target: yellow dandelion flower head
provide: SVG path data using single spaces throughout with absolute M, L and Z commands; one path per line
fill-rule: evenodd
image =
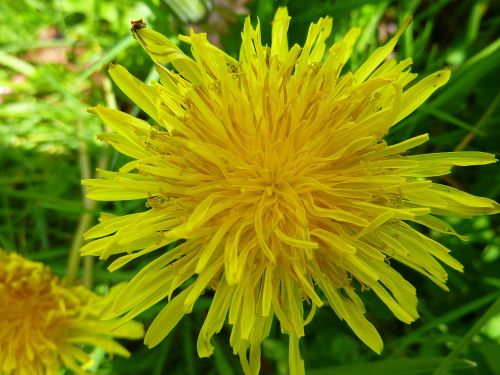
M 333 22 L 328 16 L 311 25 L 304 45 L 288 47 L 287 32 L 290 19 L 285 8 L 279 8 L 272 24 L 272 44 L 266 47 L 261 41 L 260 26 L 253 27 L 249 19 L 245 22 L 238 60 L 210 44 L 202 32 L 178 37 L 191 46 L 191 58 L 166 37 L 147 28 L 141 21 L 133 22 L 132 31 L 156 65 L 161 81 L 148 85 L 131 76 L 123 66 L 111 65 L 110 74 L 117 85 L 152 118 L 153 125 L 124 113 L 99 106 L 93 109 L 113 132 L 100 135 L 101 139 L 132 159 L 118 171 L 101 171 L 102 179 L 85 180 L 91 199 L 101 200 L 147 199 L 147 211 L 121 216 L 103 215 L 100 223 L 85 234 L 90 241 L 81 253 L 103 257 L 122 254 L 109 265 L 112 271 L 145 254 L 159 250 L 159 256 L 140 271 L 118 295 L 108 315 L 127 321 L 165 298 L 168 302 L 149 327 L 144 342 L 151 347 L 159 343 L 192 307 L 204 290 L 214 290 L 212 303 L 198 337 L 198 355 L 210 356 L 214 350 L 209 340 L 228 322 L 231 327 L 230 342 L 247 375 L 259 372 L 261 343 L 268 335 L 275 316 L 283 332 L 289 336 L 290 372 L 296 375 L 305 372 L 298 341 L 315 310 L 327 301 L 339 318 L 346 321 L 356 335 L 378 354 L 382 349 L 382 339 L 366 317 L 359 290 L 371 289 L 402 322 L 410 323 L 418 317 L 416 289 L 386 262 L 389 257 L 423 274 L 445 290 L 447 274 L 440 262 L 461 271 L 461 264 L 448 254 L 449 250 L 412 228 L 412 222 L 449 234 L 458 235 L 439 215 L 468 216 L 498 212 L 498 203 L 432 181 L 427 178 L 447 174 L 453 166 L 481 165 L 496 161 L 493 155 L 479 152 L 464 152 L 409 155 L 407 151 L 427 141 L 427 133 L 390 146 L 383 139 L 391 127 L 416 110 L 437 88 L 448 82 L 449 70 L 441 70 L 413 84 L 416 74 L 410 72 L 411 58 L 399 62 L 390 56 L 409 19 L 386 45 L 379 48 L 354 72 L 343 71 L 360 31 L 354 27 L 338 43 L 326 46 Z
M 99 346 L 108 352 L 129 357 L 129 352 L 111 338 L 115 337 L 140 338 L 143 334 L 141 324 L 132 321 L 112 332 L 113 322 L 101 322 L 99 316 L 107 302 L 82 286 L 68 287 L 41 263 L 30 261 L 14 253 L 8 253 L 0 249 L 0 373 L 7 375 L 14 374 L 25 375 L 46 375 L 59 374 L 61 369 L 65 367 L 79 374 L 86 374 L 85 368 L 93 363 L 89 354 L 82 350 L 82 345 Z

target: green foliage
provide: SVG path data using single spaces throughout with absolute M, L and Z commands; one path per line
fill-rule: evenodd
M 130 34 L 129 20 L 143 18 L 149 26 L 172 37 L 187 28 L 164 0 L 80 1 L 7 0 L 0 2 L 0 196 L 0 247 L 20 252 L 50 265 L 57 274 L 65 275 L 70 249 L 79 247 L 83 230 L 95 221 L 101 209 L 121 214 L 141 210 L 145 202 L 121 202 L 100 207 L 81 198 L 80 178 L 93 176 L 97 166 L 117 169 L 124 162 L 123 158 L 96 141 L 95 135 L 103 131 L 101 122 L 85 111 L 87 107 L 102 103 L 136 114 L 140 113 L 111 83 L 106 72 L 107 63 L 119 62 L 141 79 L 154 79 L 151 63 Z M 456 148 L 496 153 L 500 137 L 498 80 L 500 76 L 499 4 L 492 1 L 436 1 L 318 0 L 298 1 L 256 0 L 247 4 L 251 14 L 260 18 L 264 40 L 270 40 L 269 26 L 275 10 L 279 5 L 287 5 L 291 14 L 290 43 L 303 42 L 309 23 L 321 16 L 330 15 L 334 18 L 334 39 L 339 39 L 350 27 L 361 26 L 363 31 L 352 58 L 351 67 L 359 66 L 368 55 L 406 15 L 413 14 L 414 20 L 399 44 L 397 54 L 401 57 L 413 56 L 415 71 L 425 75 L 447 65 L 452 69 L 452 79 L 419 110 L 396 127 L 387 139 L 392 143 L 427 131 L 432 139 L 421 150 L 428 152 L 450 151 Z M 498 374 L 500 345 L 500 250 L 498 217 L 470 219 L 449 218 L 458 232 L 469 237 L 469 242 L 430 233 L 454 251 L 453 255 L 466 266 L 464 275 L 450 271 L 449 292 L 444 292 L 412 271 L 394 264 L 418 289 L 421 319 L 409 327 L 399 322 L 368 292 L 365 299 L 370 318 L 382 333 L 386 347 L 380 357 L 370 352 L 326 306 L 306 329 L 302 352 L 311 374 L 357 374 L 370 372 L 384 374 Z M 207 295 L 161 345 L 149 351 L 141 342 L 127 344 L 133 355 L 131 359 L 107 359 L 98 351 L 94 352 L 99 374 L 241 374 L 241 369 L 228 344 L 228 331 L 223 330 L 215 343 L 216 349 L 213 359 L 197 359 L 196 336 L 210 302 Z M 498 164 L 475 168 L 461 168 L 445 178 L 445 182 L 476 194 L 499 200 L 500 176 Z M 93 267 L 90 261 L 79 267 L 78 278 L 100 290 L 131 277 L 147 260 L 109 274 L 101 261 Z M 287 343 L 275 326 L 263 349 L 262 374 L 287 374 Z M 222 38 L 225 49 L 232 55 L 238 55 L 240 30 L 244 19 L 240 16 L 229 26 L 229 34 Z M 140 315 L 147 325 L 161 305 Z

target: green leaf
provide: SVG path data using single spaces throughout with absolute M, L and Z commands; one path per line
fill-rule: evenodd
M 230 363 L 226 357 L 224 353 L 223 348 L 222 349 L 215 338 L 214 337 L 213 341 L 215 348 L 214 354 L 215 364 L 215 369 L 216 367 L 218 373 L 220 374 L 229 375 L 233 375 L 234 373 L 233 369 L 231 367 Z
M 490 307 L 473 326 L 469 330 L 455 346 L 451 352 L 440 363 L 438 367 L 432 374 L 435 375 L 444 375 L 448 374 L 449 370 L 452 369 L 458 355 L 469 345 L 476 334 L 478 334 L 485 324 L 500 311 L 500 298 L 498 298 L 494 304 L 490 306 Z
M 370 374 L 397 375 L 420 375 L 431 374 L 434 369 L 441 363 L 444 357 L 422 357 L 418 358 L 409 358 L 393 359 L 354 364 L 318 369 L 307 370 L 307 375 L 349 375 Z M 454 360 L 450 368 L 454 370 L 469 369 L 476 367 L 474 362 L 464 359 Z
M 36 70 L 34 66 L 23 60 L 11 55 L 9 55 L 1 51 L 0 52 L 0 64 L 13 70 L 24 75 L 29 76 L 33 74 Z

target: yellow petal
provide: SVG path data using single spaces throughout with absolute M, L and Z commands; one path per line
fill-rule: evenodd
M 82 185 L 88 186 L 87 195 L 90 199 L 97 200 L 130 200 L 146 198 L 151 195 L 155 195 L 160 192 L 161 188 L 156 180 L 150 180 L 150 181 L 133 178 L 117 177 L 112 180 L 98 179 L 90 179 L 82 180 Z
M 385 156 L 387 156 L 396 154 L 400 154 L 408 150 L 416 147 L 424 143 L 430 139 L 428 133 L 416 136 L 401 142 L 387 147 L 383 151 L 379 152 Z
M 159 344 L 170 332 L 178 323 L 186 313 L 183 307 L 184 301 L 189 294 L 193 287 L 193 285 L 188 287 L 178 295 L 169 301 L 165 307 L 160 311 L 151 324 L 145 336 L 144 343 L 150 348 L 152 348 Z
M 492 200 L 487 198 L 477 196 L 470 194 L 449 186 L 434 183 L 430 189 L 431 191 L 439 197 L 455 203 L 462 206 L 466 206 L 476 208 L 498 208 L 498 204 Z
M 205 269 L 203 271 L 198 277 L 194 283 L 191 291 L 186 297 L 184 301 L 184 308 L 186 312 L 190 312 L 195 302 L 208 286 L 210 282 L 212 282 L 216 275 L 220 273 L 222 269 L 223 259 L 219 258 L 218 260 Z
M 150 154 L 147 150 L 147 148 L 143 141 L 145 137 L 149 136 L 151 129 L 150 125 L 145 122 L 127 114 L 119 111 L 103 107 L 99 105 L 88 110 L 95 113 L 102 119 L 106 126 L 113 130 L 115 133 L 104 133 L 99 135 L 99 139 L 108 143 L 121 152 L 135 159 L 147 158 Z
M 110 353 L 117 354 L 124 357 L 130 357 L 129 351 L 121 345 L 116 342 L 104 337 L 100 337 L 92 335 L 82 335 L 78 336 L 73 336 L 69 338 L 70 342 L 81 344 L 88 344 L 96 346 L 101 348 Z
M 414 219 L 414 221 L 425 226 L 429 228 L 445 234 L 450 234 L 455 236 L 459 238 L 464 241 L 466 241 L 468 237 L 458 234 L 449 224 L 433 215 L 424 215 Z
M 194 60 L 187 56 L 172 42 L 168 38 L 161 34 L 152 30 L 142 27 L 144 28 L 134 29 L 133 31 L 137 39 L 141 45 L 150 56 L 153 61 L 163 64 L 171 63 L 180 74 L 188 79 L 193 84 L 200 84 L 203 80 L 199 68 Z
M 271 56 L 277 56 L 280 61 L 284 61 L 288 53 L 288 44 L 287 33 L 289 25 L 290 19 L 288 12 L 286 7 L 281 7 L 276 11 L 272 26 L 272 35 L 271 52 Z
M 357 82 L 360 83 L 366 80 L 371 73 L 376 69 L 393 50 L 401 35 L 405 30 L 411 21 L 411 17 L 407 17 L 395 35 L 391 39 L 390 41 L 383 46 L 376 49 L 357 71 L 354 76 Z
M 445 84 L 450 79 L 450 72 L 448 69 L 444 69 L 428 76 L 421 80 L 403 93 L 401 104 L 401 111 L 392 124 L 396 124 L 409 115 L 424 103 L 437 89 Z
M 453 166 L 451 165 L 462 166 L 483 165 L 497 162 L 496 161 L 495 155 L 487 153 L 475 151 L 462 151 L 458 152 L 451 152 L 437 153 L 425 154 L 409 156 L 408 159 L 415 160 L 421 162 L 429 163 L 431 165 L 446 165 Z
M 204 322 L 200 330 L 197 342 L 197 350 L 200 357 L 208 357 L 212 355 L 214 348 L 210 341 L 212 336 L 220 331 L 223 327 L 233 294 L 235 290 L 235 286 L 229 286 L 223 279 L 218 286 Z
M 146 113 L 157 122 L 159 121 L 156 105 L 157 91 L 155 88 L 144 83 L 133 76 L 123 67 L 119 65 L 110 64 L 108 71 L 113 80 L 120 89 L 125 94 Z

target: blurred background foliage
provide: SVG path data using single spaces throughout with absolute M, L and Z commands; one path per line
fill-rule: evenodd
M 105 131 L 97 118 L 86 112 L 86 107 L 102 103 L 144 117 L 109 80 L 105 67 L 111 62 L 121 63 L 140 79 L 148 81 L 156 78 L 151 62 L 131 36 L 129 21 L 141 18 L 151 27 L 173 38 L 191 28 L 209 33 L 209 38 L 235 57 L 239 52 L 240 33 L 245 13 L 261 20 L 264 40 L 270 41 L 270 23 L 277 6 L 287 5 L 292 18 L 289 36 L 290 43 L 303 43 L 310 22 L 329 14 L 335 22 L 332 40 L 338 40 L 351 26 L 361 26 L 363 30 L 348 67 L 355 68 L 380 44 L 385 42 L 407 15 L 413 14 L 414 21 L 401 39 L 395 53 L 400 58 L 413 57 L 415 71 L 424 75 L 445 66 L 452 68 L 452 79 L 419 110 L 394 128 L 388 138 L 391 143 L 428 131 L 432 139 L 418 151 L 479 150 L 498 154 L 500 137 L 499 87 L 500 73 L 500 1 L 409 0 L 405 1 L 336 0 L 281 1 L 275 0 L 128 0 L 113 1 L 87 0 L 1 0 L 0 10 L 0 247 L 18 251 L 33 259 L 45 262 L 59 275 L 75 270 L 77 279 L 102 292 L 114 283 L 128 279 L 143 265 L 139 263 L 109 274 L 104 263 L 85 259 L 80 266 L 77 258 L 69 255 L 82 244 L 81 233 L 95 221 L 100 210 L 123 214 L 145 209 L 142 201 L 98 205 L 83 198 L 79 179 L 93 176 L 96 166 L 116 169 L 126 160 L 96 140 L 95 134 Z M 442 291 L 412 271 L 395 265 L 418 289 L 421 319 L 409 327 L 399 322 L 368 292 L 365 297 L 369 317 L 379 329 L 384 339 L 385 349 L 380 357 L 369 351 L 328 308 L 321 309 L 306 330 L 302 350 L 309 374 L 359 374 L 371 371 L 377 374 L 500 374 L 500 246 L 498 217 L 481 217 L 471 220 L 449 218 L 459 233 L 469 235 L 469 242 L 430 233 L 453 250 L 453 255 L 465 265 L 465 274 L 450 273 L 449 292 Z M 241 374 L 240 367 L 228 344 L 228 331 L 223 330 L 216 340 L 214 358 L 198 359 L 196 353 L 196 336 L 210 302 L 208 292 L 189 315 L 161 345 L 150 351 L 140 342 L 127 344 L 133 355 L 130 360 L 104 358 L 100 350 L 93 351 L 97 374 Z M 498 164 L 483 167 L 458 169 L 444 181 L 469 192 L 499 200 L 500 176 Z M 262 374 L 287 374 L 287 342 L 275 326 L 270 337 L 264 344 Z M 140 315 L 147 325 L 161 305 Z

